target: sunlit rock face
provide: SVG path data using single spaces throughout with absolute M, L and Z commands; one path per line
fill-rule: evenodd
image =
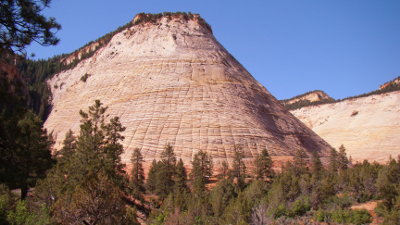
M 238 61 L 234 59 L 214 37 L 210 28 L 197 14 L 189 17 L 183 15 L 161 16 L 153 21 L 141 21 L 136 17 L 133 25 L 114 35 L 109 43 L 100 49 L 91 57 L 81 62 L 73 69 L 61 72 L 48 81 L 53 93 L 52 111 L 45 124 L 46 128 L 56 136 L 55 148 L 59 149 L 68 129 L 78 132 L 80 122 L 79 109 L 87 109 L 97 98 L 108 107 L 109 117 L 119 116 L 123 125 L 126 126 L 124 146 L 123 162 L 129 163 L 130 156 L 134 148 L 140 148 L 147 163 L 159 158 L 161 152 L 168 143 L 172 145 L 178 158 L 182 158 L 185 164 L 189 165 L 193 157 L 201 149 L 211 154 L 217 168 L 223 160 L 231 163 L 235 144 L 244 148 L 246 163 L 251 164 L 254 158 L 262 149 L 267 148 L 275 159 L 283 160 L 293 155 L 298 148 L 310 153 L 317 150 L 322 157 L 327 156 L 330 146 L 322 139 L 291 114 L 260 84 L 254 79 Z M 80 77 L 88 74 L 85 83 Z
M 350 99 L 334 103 L 314 106 L 310 106 L 291 111 L 293 114 L 324 139 L 332 146 L 336 148 L 343 144 L 354 161 L 361 161 L 365 160 L 381 162 L 382 163 L 387 162 L 390 156 L 396 159 L 400 152 L 400 90 L 392 92 Z

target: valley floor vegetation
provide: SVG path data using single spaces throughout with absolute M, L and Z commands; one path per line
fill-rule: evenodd
M 76 135 L 70 131 L 66 135 L 62 149 L 51 155 L 52 137 L 47 134 L 36 116 L 28 111 L 17 121 L 16 134 L 8 139 L 10 148 L 1 155 L 2 162 L 12 162 L 0 165 L 0 224 L 137 224 L 142 223 L 158 225 L 166 224 L 318 224 L 323 222 L 337 224 L 369 224 L 373 219 L 367 210 L 352 210 L 349 206 L 373 200 L 380 200 L 375 212 L 384 220 L 384 224 L 400 224 L 400 160 L 391 159 L 387 165 L 367 162 L 352 164 L 347 158 L 343 145 L 338 151 L 332 150 L 325 167 L 316 151 L 310 157 L 303 151 L 297 151 L 292 161 L 287 163 L 279 172 L 273 170 L 273 162 L 266 148 L 254 160 L 254 170 L 247 169 L 243 161 L 245 150 L 238 146 L 233 146 L 234 158 L 230 165 L 223 163 L 217 173 L 212 157 L 201 150 L 195 154 L 188 173 L 182 159 L 177 159 L 172 145 L 165 146 L 159 161 L 153 160 L 145 180 L 143 165 L 144 159 L 139 149 L 134 150 L 131 157 L 132 168 L 127 172 L 126 167 L 121 161 L 121 155 L 124 150 L 120 142 L 125 138 L 120 134 L 125 130 L 118 117 L 110 118 L 106 116 L 107 108 L 98 100 L 86 111 L 80 111 L 81 121 L 80 132 Z

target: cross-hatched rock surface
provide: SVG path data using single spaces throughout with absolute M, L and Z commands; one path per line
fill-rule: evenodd
M 122 157 L 124 163 L 129 163 L 130 156 L 134 148 L 141 149 L 147 164 L 158 157 L 166 144 L 172 145 L 178 158 L 182 158 L 185 164 L 189 165 L 193 157 L 201 149 L 211 154 L 217 168 L 222 161 L 230 163 L 233 156 L 234 145 L 240 145 L 245 151 L 245 160 L 249 165 L 255 156 L 265 147 L 275 158 L 290 157 L 300 148 L 308 152 L 318 151 L 322 157 L 327 155 L 331 147 L 322 139 L 291 114 L 228 53 L 217 41 L 210 30 L 198 15 L 188 19 L 177 15 L 168 18 L 164 16 L 154 21 L 144 22 L 133 25 L 114 35 L 110 42 L 99 50 L 91 57 L 81 62 L 74 68 L 60 73 L 48 81 L 53 95 L 52 104 L 52 111 L 45 124 L 46 128 L 56 136 L 56 149 L 60 148 L 66 132 L 70 129 L 78 134 L 80 121 L 79 109 L 85 110 L 98 99 L 109 107 L 108 111 L 109 117 L 119 116 L 125 128 L 123 144 L 125 151 Z M 86 74 L 86 81 L 80 79 Z
M 362 162 L 363 160 L 376 161 L 382 163 L 389 161 L 390 156 L 396 159 L 400 154 L 400 90 L 388 93 L 378 94 L 362 97 L 349 99 L 334 103 L 305 107 L 291 111 L 293 114 L 327 141 L 332 146 L 336 148 L 343 144 L 347 151 L 354 161 Z

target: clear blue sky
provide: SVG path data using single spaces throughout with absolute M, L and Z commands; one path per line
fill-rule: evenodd
M 108 1 L 104 0 L 53 0 L 50 8 L 45 10 L 46 15 L 55 17 L 63 28 L 56 34 L 61 40 L 57 46 L 53 47 L 30 46 L 27 53 L 35 52 L 37 58 L 45 58 L 64 53 L 68 53 L 130 21 L 139 12 L 157 13 L 167 11 L 189 11 L 200 14 L 212 26 L 214 34 L 221 44 L 244 65 L 244 67 L 278 99 L 288 98 L 315 89 L 322 89 L 335 98 L 342 98 L 375 90 L 379 85 L 400 75 L 400 0 L 270 0 L 248 1 L 204 0 L 199 1 L 181 0 L 143 0 L 139 1 L 129 0 Z

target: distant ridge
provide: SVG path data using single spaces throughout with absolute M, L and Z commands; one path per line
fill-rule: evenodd
M 289 99 L 279 100 L 284 105 L 286 109 L 291 110 L 299 109 L 305 107 L 319 105 L 324 104 L 335 103 L 351 99 L 355 99 L 369 96 L 373 95 L 386 93 L 400 90 L 400 77 L 397 77 L 392 80 L 385 83 L 379 86 L 379 89 L 366 93 L 354 96 L 347 97 L 342 99 L 335 99 L 331 97 L 323 91 L 319 90 L 310 91 L 303 94 L 298 95 Z M 320 96 L 324 96 L 319 98 L 313 98 L 313 95 Z

